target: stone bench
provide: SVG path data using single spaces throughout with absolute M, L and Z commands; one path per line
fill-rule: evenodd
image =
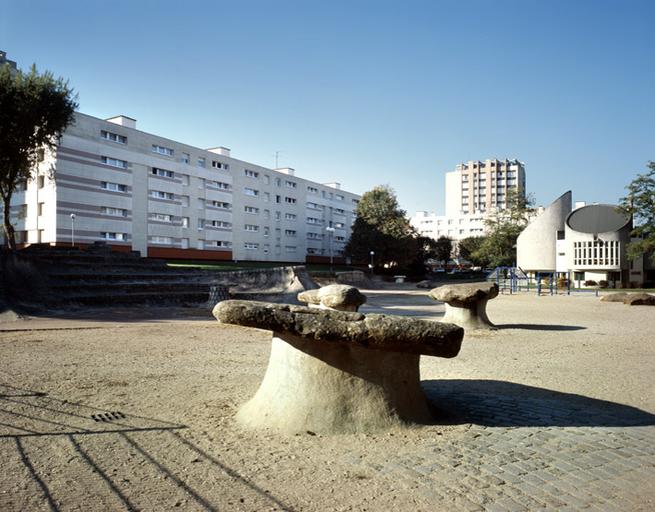
M 446 302 L 446 312 L 442 321 L 459 325 L 466 330 L 473 329 L 491 329 L 495 328 L 488 318 L 486 311 L 487 302 L 498 295 L 498 285 L 494 283 L 470 283 L 440 286 L 430 291 L 429 295 L 432 299 Z
M 356 312 L 360 306 L 366 302 L 366 296 L 360 293 L 358 289 L 352 286 L 337 284 L 323 286 L 319 289 L 308 290 L 299 293 L 297 297 L 299 301 L 308 303 L 310 307 L 316 307 L 324 309 L 328 309 L 344 311 L 351 311 Z
M 274 428 L 288 433 L 309 431 L 326 433 L 375 431 L 389 428 L 407 422 L 430 422 L 431 416 L 427 401 L 420 385 L 419 360 L 421 354 L 449 358 L 458 355 L 464 330 L 454 325 L 396 316 L 337 311 L 284 304 L 231 300 L 218 303 L 212 312 L 219 322 L 273 331 L 270 359 L 262 383 L 253 398 L 239 409 L 236 419 L 243 425 L 254 428 Z

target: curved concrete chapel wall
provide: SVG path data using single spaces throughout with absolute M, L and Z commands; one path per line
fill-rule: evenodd
M 556 271 L 556 255 L 557 231 L 565 230 L 565 220 L 572 210 L 572 192 L 568 191 L 554 201 L 522 231 L 517 240 L 517 265 L 525 271 Z

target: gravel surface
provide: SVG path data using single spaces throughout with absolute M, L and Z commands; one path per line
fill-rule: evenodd
M 197 310 L 195 318 L 157 313 L 140 322 L 138 313 L 115 311 L 99 323 L 89 315 L 9 321 L 0 324 L 0 511 L 63 510 L 297 510 L 532 510 L 536 509 L 651 510 L 655 507 L 655 398 L 651 390 L 655 364 L 655 308 L 601 302 L 593 296 L 502 295 L 488 303 L 488 316 L 500 328 L 490 333 L 467 332 L 460 355 L 454 359 L 422 357 L 421 372 L 425 390 L 439 411 L 439 423 L 379 433 L 323 436 L 309 432 L 293 436 L 241 429 L 233 420 L 237 407 L 253 395 L 266 369 L 271 333 L 219 324 Z M 361 310 L 439 318 L 445 309 L 425 296 L 426 291 L 368 290 L 369 303 Z

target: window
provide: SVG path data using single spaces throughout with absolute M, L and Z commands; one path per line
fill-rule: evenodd
M 307 232 L 307 239 L 314 240 L 321 240 L 322 238 L 322 234 L 317 233 L 313 232 Z
M 44 203 L 42 202 L 41 202 L 37 204 L 37 214 L 38 216 L 42 216 L 43 214 Z
M 122 135 L 117 134 L 109 131 L 101 130 L 101 138 L 114 142 L 122 144 L 126 144 L 127 142 L 127 137 Z
M 216 188 L 222 190 L 230 190 L 232 186 L 228 183 L 217 181 L 208 181 L 207 184 L 208 186 Z
M 189 176 L 184 174 L 182 174 L 181 177 L 182 185 L 185 186 L 189 186 Z
M 307 202 L 306 204 L 307 208 L 318 210 L 322 210 L 323 208 L 322 206 L 312 202 Z
M 231 204 L 227 202 L 219 201 L 211 201 L 211 206 L 217 208 L 226 210 L 230 210 L 231 208 Z
M 270 233 L 270 228 L 267 226 L 265 226 L 263 230 L 263 233 L 265 237 L 268 237 Z
M 181 205 L 184 207 L 189 207 L 189 196 L 187 195 L 182 195 L 181 197 L 180 195 Z
M 175 177 L 173 171 L 153 167 L 151 171 L 152 175 L 158 176 L 161 177 L 171 178 Z
M 340 222 L 335 222 L 334 227 L 337 228 L 341 229 L 345 228 L 345 224 Z M 430 224 L 433 221 L 429 221 Z
M 281 203 L 281 197 L 280 195 L 276 195 L 275 198 L 275 202 L 277 203 Z
M 346 212 L 342 209 L 335 208 L 334 211 L 335 214 L 344 215 L 345 213 Z
M 335 236 L 335 241 L 340 242 L 345 242 L 345 237 L 343 236 Z
M 232 242 L 228 241 L 214 241 L 210 242 L 211 246 L 221 248 L 231 248 L 232 246 Z
M 308 193 L 313 194 L 318 194 L 318 192 L 319 192 L 317 188 L 310 186 L 308 186 L 307 189 Z
M 201 167 L 204 168 L 206 164 L 206 159 L 203 157 L 198 157 L 197 160 L 197 167 Z
M 266 184 L 270 184 L 270 176 L 268 175 L 264 175 L 264 183 Z
M 259 195 L 259 191 L 258 190 L 246 187 L 244 187 L 244 194 L 250 196 L 257 196 Z
M 156 213 L 149 213 L 148 219 L 153 221 L 160 222 L 170 223 L 174 220 L 172 216 L 168 214 Z
M 307 223 L 310 224 L 318 225 L 322 224 L 322 220 L 317 218 L 309 217 L 307 217 Z
M 255 178 L 255 179 L 259 177 L 259 173 L 258 172 L 246 169 L 244 171 L 245 176 L 253 178 Z
M 295 198 L 289 197 L 285 197 L 285 202 L 288 204 L 296 204 L 297 200 Z
M 121 241 L 126 239 L 126 234 L 122 233 L 114 232 L 101 232 L 100 235 L 101 238 L 106 240 L 110 240 Z
M 156 190 L 151 190 L 150 189 L 149 194 L 151 198 L 167 200 L 174 200 L 174 195 L 173 193 Z
M 127 186 L 123 184 L 114 183 L 110 182 L 103 182 L 105 181 L 101 182 L 101 188 L 105 190 L 117 192 L 126 192 L 127 190 Z
M 210 226 L 215 228 L 219 228 L 228 229 L 232 227 L 232 223 L 224 221 L 216 220 L 206 220 L 205 225 L 206 226 Z
M 123 160 L 113 158 L 104 156 L 101 156 L 101 162 L 106 165 L 114 167 L 126 169 L 128 166 L 128 162 Z
M 344 201 L 344 196 L 339 194 L 336 194 L 335 197 L 336 200 L 340 201 Z
M 256 243 L 246 242 L 244 244 L 244 249 L 249 250 L 257 250 L 259 246 L 260 245 Z
M 153 144 L 152 147 L 152 152 L 155 153 L 162 155 L 169 156 L 173 156 L 174 152 L 173 149 L 166 147 Z
M 259 208 L 254 207 L 250 206 L 244 206 L 244 212 L 247 213 L 254 214 L 258 214 L 259 212 Z
M 278 188 L 279 187 L 281 186 L 281 179 L 279 178 L 275 178 L 275 184 Z
M 295 230 L 287 230 L 289 229 L 285 230 L 285 236 L 290 237 L 296 237 L 297 233 Z
M 268 192 L 264 192 L 264 200 L 267 202 L 271 201 L 270 200 L 270 193 Z
M 119 208 L 109 207 L 103 207 L 105 206 L 101 207 L 101 214 L 111 216 L 122 217 L 126 217 L 127 215 L 127 210 Z
M 183 229 L 184 228 L 188 228 L 189 224 L 189 217 L 182 217 L 181 219 Z
M 257 225 L 249 224 L 245 224 L 244 228 L 246 232 L 247 231 L 254 232 L 258 232 L 259 230 L 259 226 Z
M 37 186 L 39 189 L 44 188 L 45 184 L 45 177 L 43 176 L 38 176 L 37 179 Z
M 297 187 L 297 183 L 292 181 L 286 180 L 285 181 L 285 186 L 289 188 L 295 188 Z
M 266 219 L 270 219 L 270 210 L 266 209 L 264 211 L 264 218 Z
M 190 154 L 188 153 L 184 153 L 183 151 L 181 158 L 182 163 L 189 164 L 190 162 Z
M 205 225 L 205 219 L 199 218 L 197 220 L 197 228 L 199 231 L 204 229 Z
M 203 178 L 198 178 L 198 188 L 200 189 L 204 189 L 205 187 L 205 181 L 207 181 Z
M 296 220 L 297 216 L 296 214 L 286 213 L 285 214 L 285 220 Z
M 212 161 L 212 168 L 228 170 L 229 168 L 229 164 L 227 164 L 217 161 Z
M 280 211 L 276 211 L 275 214 L 275 220 L 279 221 L 281 218 L 281 213 Z
M 161 236 L 151 236 L 150 238 L 150 242 L 154 244 L 163 244 L 168 245 L 172 244 L 172 240 L 171 237 Z
M 295 246 L 285 246 L 285 251 L 288 253 L 295 253 L 297 249 L 297 247 Z

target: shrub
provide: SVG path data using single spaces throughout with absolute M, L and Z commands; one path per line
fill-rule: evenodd
M 604 280 L 600 280 L 598 283 L 599 287 L 602 288 L 608 288 L 609 284 L 608 281 Z
M 565 278 L 562 277 L 557 280 L 557 287 L 561 289 L 566 288 L 567 288 L 568 284 L 568 280 Z
M 599 284 L 596 281 L 592 280 L 586 280 L 584 283 L 585 286 L 596 286 Z

